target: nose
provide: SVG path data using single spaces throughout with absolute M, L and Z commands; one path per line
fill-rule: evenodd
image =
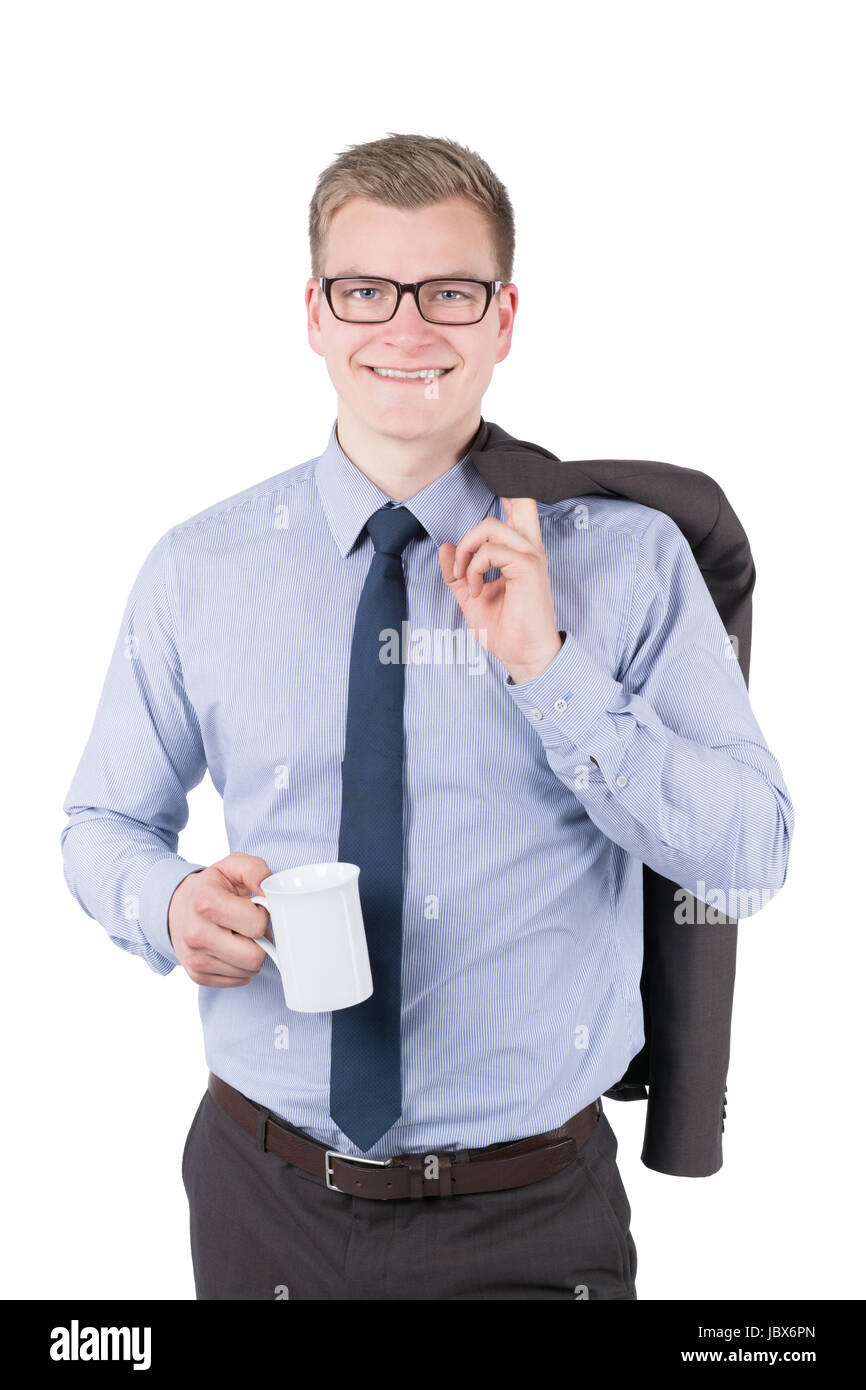
M 394 338 L 403 336 L 420 337 L 433 339 L 436 334 L 436 326 L 429 323 L 421 314 L 415 301 L 413 293 L 405 288 L 401 293 L 396 312 L 391 319 L 381 326 L 386 337 Z

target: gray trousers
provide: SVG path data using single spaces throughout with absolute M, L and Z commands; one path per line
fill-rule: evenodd
M 182 1173 L 190 1209 L 190 1234 L 197 1300 L 529 1300 L 544 1299 L 635 1300 L 636 1250 L 630 1231 L 630 1207 L 616 1162 L 617 1140 L 603 1110 L 572 1165 L 554 1176 L 525 1187 L 446 1198 L 379 1200 L 349 1196 L 328 1188 L 323 1180 L 267 1152 L 217 1106 L 206 1090 L 194 1117 L 183 1152 Z M 289 1131 L 294 1127 L 264 1111 Z

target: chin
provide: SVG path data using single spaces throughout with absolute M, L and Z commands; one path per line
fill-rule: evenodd
M 442 415 L 411 407 L 389 407 L 376 411 L 364 411 L 359 414 L 369 429 L 380 434 L 408 440 L 423 437 L 447 427 L 448 422 Z M 425 406 L 436 403 L 424 402 Z
M 421 435 L 442 428 L 456 416 L 454 401 L 445 402 L 440 399 L 426 399 L 419 388 L 418 397 L 389 401 L 375 401 L 365 392 L 353 392 L 349 398 L 356 413 L 370 428 L 379 429 L 383 432 L 395 432 L 403 428 L 409 433 Z

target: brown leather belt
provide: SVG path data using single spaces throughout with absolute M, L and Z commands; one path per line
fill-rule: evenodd
M 272 1118 L 266 1108 L 256 1104 L 211 1072 L 207 1089 L 218 1106 L 267 1151 L 323 1180 L 328 1187 L 343 1194 L 376 1199 L 423 1198 L 502 1190 L 527 1185 L 555 1175 L 575 1161 L 578 1146 L 587 1138 L 601 1113 L 601 1099 L 592 1102 L 557 1129 L 512 1142 L 475 1149 L 402 1155 L 383 1161 L 341 1154 Z

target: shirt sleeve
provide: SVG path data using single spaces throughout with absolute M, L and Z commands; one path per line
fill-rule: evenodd
M 752 711 L 745 681 L 720 617 L 687 540 L 670 517 L 658 512 L 641 537 L 632 596 L 618 667 L 619 678 L 582 646 L 580 633 L 567 632 L 559 653 L 540 675 L 524 683 L 505 682 L 514 701 L 536 729 L 551 769 L 579 798 L 593 822 L 605 835 L 659 873 L 734 918 L 753 915 L 784 885 L 795 813 L 777 761 L 769 750 Z
M 179 963 L 168 933 L 168 908 L 173 892 L 185 876 L 204 868 L 177 855 L 179 833 L 188 821 L 187 793 L 202 780 L 207 766 L 198 719 L 186 693 L 176 644 L 166 571 L 170 561 L 170 532 L 153 548 L 141 568 L 129 596 L 88 741 L 62 808 L 69 818 L 61 836 L 65 882 L 83 910 L 102 925 L 119 948 L 143 957 L 156 973 L 167 974 Z

